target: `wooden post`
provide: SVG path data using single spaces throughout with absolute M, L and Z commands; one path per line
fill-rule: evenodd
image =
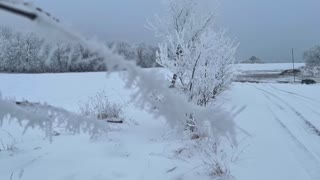
M 296 82 L 296 78 L 295 67 L 294 52 L 294 49 L 292 47 L 292 59 L 293 69 L 294 83 Z

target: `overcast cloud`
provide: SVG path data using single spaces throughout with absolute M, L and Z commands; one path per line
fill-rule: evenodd
M 221 0 L 220 10 L 219 25 L 228 29 L 229 35 L 236 38 L 241 44 L 237 56 L 240 61 L 248 58 L 252 55 L 258 56 L 265 61 L 279 62 L 282 61 L 290 61 L 290 57 L 291 47 L 295 48 L 296 58 L 301 60 L 302 52 L 308 48 L 320 43 L 320 0 Z M 162 5 L 161 0 L 34 0 L 35 3 L 47 11 L 53 14 L 64 22 L 70 25 L 87 36 L 92 37 L 96 37 L 110 41 L 119 40 L 123 41 L 136 42 L 156 43 L 153 33 L 144 28 L 147 18 L 151 19 L 155 13 L 162 13 Z M 8 21 L 9 18 L 0 13 L 0 21 Z M 10 22 L 13 22 L 10 18 Z

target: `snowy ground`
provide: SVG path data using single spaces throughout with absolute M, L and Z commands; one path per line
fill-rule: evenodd
M 236 65 L 236 69 L 240 71 L 279 71 L 288 69 L 292 69 L 293 67 L 292 63 L 273 63 L 255 64 L 251 64 L 241 63 Z M 296 63 L 295 66 L 295 68 L 297 68 L 301 67 L 305 65 L 305 63 Z
M 242 154 L 241 160 L 237 165 L 235 174 L 240 179 L 247 179 L 252 180 L 256 179 L 263 180 L 277 179 L 278 180 L 287 179 L 293 180 L 306 179 L 315 180 L 320 178 L 320 146 L 319 142 L 320 116 L 320 97 L 318 93 L 320 86 L 312 86 L 281 84 L 250 84 L 246 83 L 242 84 L 235 83 L 229 94 L 232 104 L 237 105 L 247 105 L 246 109 L 236 120 L 239 125 L 252 135 L 243 141 L 241 146 L 245 146 L 245 153 Z
M 130 102 L 130 91 L 123 88 L 124 84 L 118 74 L 114 73 L 107 77 L 105 73 L 71 73 L 69 74 L 54 74 L 30 75 L 0 74 L 0 90 L 4 97 L 14 97 L 18 100 L 24 99 L 34 102 L 46 102 L 51 105 L 62 107 L 74 112 L 78 111 L 79 104 L 99 91 L 105 90 L 110 98 L 122 104 L 128 123 L 114 127 L 103 141 L 91 142 L 86 135 L 78 136 L 63 135 L 55 137 L 51 144 L 43 137 L 43 133 L 37 130 L 29 131 L 23 137 L 21 133 L 22 129 L 14 124 L 6 124 L 0 128 L 0 138 L 5 139 L 3 143 L 12 142 L 5 131 L 10 132 L 14 138 L 17 151 L 0 151 L 0 179 L 20 179 L 30 180 L 39 179 L 50 179 L 54 180 L 63 179 L 74 180 L 140 179 L 211 179 L 205 175 L 206 169 L 202 164 L 209 157 L 197 156 L 197 143 L 190 141 L 181 141 L 182 138 L 172 138 L 168 126 L 160 119 L 156 119 L 144 111 L 136 108 L 134 104 Z M 227 107 L 247 107 L 235 120 L 238 125 L 250 134 L 250 137 L 238 131 L 239 146 L 234 152 L 234 164 L 230 165 L 233 173 L 238 180 L 282 180 L 286 179 L 295 180 L 320 180 L 320 146 L 319 142 L 320 134 L 320 94 L 319 96 L 320 86 L 316 85 L 311 86 L 284 84 L 260 84 L 234 83 L 229 91 L 225 93 Z
M 311 76 L 304 73 L 297 73 L 294 79 L 293 74 L 284 74 L 286 75 L 280 74 L 285 70 L 292 70 L 293 66 L 292 63 L 272 63 L 268 64 L 240 64 L 236 65 L 237 75 L 235 79 L 233 79 L 237 82 L 271 83 L 291 83 L 295 82 L 300 84 L 303 79 L 312 79 L 319 83 L 320 83 L 320 78 Z M 296 63 L 295 65 L 295 69 L 297 69 L 301 70 L 301 68 L 306 65 L 303 63 Z
M 23 135 L 20 133 L 24 130 L 15 124 L 5 124 L 0 129 L 1 134 L 0 139 L 4 139 L 4 144 L 14 143 L 17 148 L 14 152 L 0 151 L 0 179 L 10 179 L 11 174 L 15 180 L 22 174 L 22 179 L 30 180 L 39 179 L 50 179 L 55 180 L 66 179 L 85 180 L 126 179 L 130 180 L 135 179 L 139 180 L 144 179 L 209 179 L 208 171 L 203 161 L 211 161 L 208 157 L 198 156 L 198 151 L 204 151 L 195 147 L 202 147 L 196 141 L 186 140 L 173 134 L 167 124 L 161 119 L 156 119 L 145 111 L 138 108 L 130 101 L 131 91 L 124 88 L 124 83 L 118 73 L 114 73 L 107 77 L 105 73 L 71 73 L 67 74 L 44 74 L 38 75 L 32 74 L 28 75 L 22 74 L 0 74 L 1 90 L 3 97 L 14 98 L 18 101 L 25 100 L 32 102 L 43 102 L 75 112 L 79 111 L 79 103 L 86 101 L 88 97 L 104 90 L 110 99 L 120 103 L 123 107 L 126 123 L 122 125 L 111 126 L 106 138 L 91 143 L 88 136 L 70 136 L 63 134 L 54 138 L 52 145 L 44 137 L 42 131 L 32 130 Z

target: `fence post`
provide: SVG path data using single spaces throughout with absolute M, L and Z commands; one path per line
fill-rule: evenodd
M 292 47 L 292 59 L 293 69 L 294 83 L 296 82 L 296 78 L 295 67 L 294 52 L 294 49 Z

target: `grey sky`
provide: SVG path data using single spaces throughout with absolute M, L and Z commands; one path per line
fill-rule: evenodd
M 289 61 L 291 58 L 291 48 L 295 48 L 296 58 L 301 60 L 303 51 L 317 44 L 320 44 L 320 0 L 243 0 L 239 1 L 231 0 L 223 0 L 222 6 L 222 19 L 221 23 L 228 28 L 231 35 L 237 37 L 241 44 L 238 55 L 241 59 L 246 58 L 251 55 L 256 55 L 267 61 Z
M 219 25 L 228 29 L 228 34 L 235 38 L 241 43 L 237 56 L 240 61 L 248 58 L 252 55 L 258 56 L 265 61 L 270 61 L 277 62 L 291 60 L 291 47 L 295 48 L 296 58 L 300 60 L 303 51 L 317 44 L 320 44 L 320 0 L 221 0 L 220 10 Z M 53 14 L 64 22 L 70 25 L 79 31 L 90 37 L 97 37 L 107 41 L 120 40 L 132 42 L 139 42 L 156 43 L 153 33 L 144 28 L 146 20 L 152 18 L 155 13 L 161 13 L 162 6 L 161 0 L 34 0 L 35 3 L 44 9 Z

